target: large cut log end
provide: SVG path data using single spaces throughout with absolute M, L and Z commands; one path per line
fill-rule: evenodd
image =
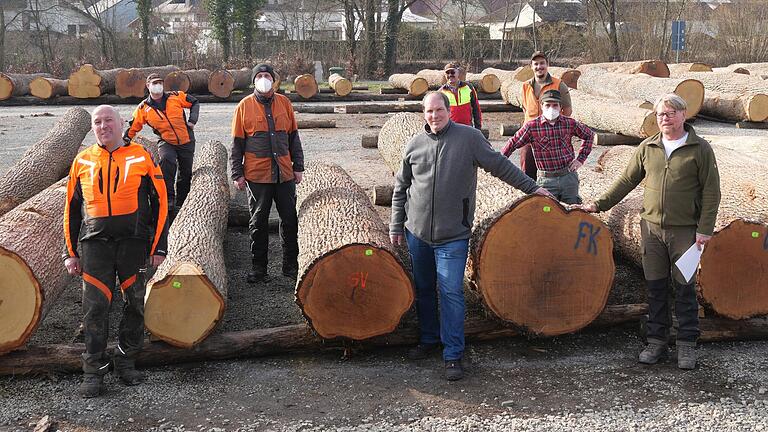
M 10 77 L 4 74 L 0 73 L 0 101 L 8 99 L 13 95 L 14 86 L 13 82 Z
M 511 208 L 492 223 L 473 254 L 471 278 L 488 308 L 498 317 L 539 336 L 553 336 L 573 332 L 585 327 L 597 317 L 605 306 L 614 279 L 613 242 L 609 229 L 596 217 L 580 211 L 568 211 L 552 199 L 536 196 L 529 196 L 516 201 Z
M 148 286 L 145 307 L 145 326 L 155 336 L 174 346 L 189 348 L 204 340 L 222 317 L 225 309 L 225 303 L 219 292 L 200 267 L 189 263 L 182 262 L 173 266 L 164 278 Z
M 654 111 L 649 111 L 646 115 L 643 121 L 641 130 L 645 137 L 650 137 L 654 135 L 659 132 L 659 128 Z
M 345 337 L 355 340 L 362 340 L 394 331 L 403 315 L 410 307 L 413 301 L 413 292 L 410 278 L 394 255 L 387 250 L 369 245 L 352 244 L 327 254 L 314 262 L 299 280 L 296 293 L 297 301 L 314 329 L 323 338 Z
M 705 90 L 702 82 L 694 79 L 685 79 L 677 85 L 677 86 L 673 92 L 685 100 L 687 104 L 687 111 L 686 109 L 687 118 L 692 118 L 696 116 L 701 109 L 704 102 L 704 98 Z
M 229 97 L 233 90 L 235 85 L 235 77 L 227 70 L 223 69 L 219 69 L 212 72 L 209 78 L 208 89 L 211 94 L 220 98 L 225 98 Z
M 747 103 L 746 110 L 749 122 L 761 122 L 768 119 L 768 95 L 759 93 L 747 97 Z
M 717 314 L 734 319 L 743 319 L 768 314 L 768 248 L 768 225 L 737 219 L 713 236 L 704 249 L 701 259 L 701 268 L 699 276 L 700 293 L 704 303 L 708 304 Z
M 23 345 L 36 327 L 39 322 L 42 299 L 42 292 L 39 284 L 32 271 L 23 259 L 9 250 L 0 247 L 0 268 L 4 269 L 0 273 L 0 355 Z
M 315 96 L 318 92 L 318 86 L 316 81 L 313 75 L 309 74 L 303 74 L 295 78 L 294 83 L 295 92 L 305 99 L 309 99 Z

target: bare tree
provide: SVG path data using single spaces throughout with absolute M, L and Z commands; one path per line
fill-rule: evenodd
M 403 14 L 416 0 L 388 0 L 388 10 L 386 22 L 385 51 L 384 66 L 385 74 L 389 75 L 394 72 L 397 61 L 397 44 L 399 31 L 401 26 Z
M 610 44 L 610 52 L 609 61 L 620 61 L 621 59 L 617 28 L 617 8 L 616 6 L 617 0 L 588 0 L 588 4 L 591 3 L 595 8 L 603 24 L 602 26 L 609 38 Z

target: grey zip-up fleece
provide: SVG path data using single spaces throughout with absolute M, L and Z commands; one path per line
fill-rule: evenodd
M 425 124 L 425 132 L 416 136 L 407 144 L 403 154 L 401 168 L 397 173 L 392 202 L 390 234 L 399 235 L 404 233 L 404 227 L 421 240 L 430 244 L 441 244 L 470 237 L 474 219 L 477 179 L 477 167 L 481 167 L 491 174 L 525 193 L 532 193 L 540 187 L 499 152 L 495 151 L 479 130 L 450 121 L 446 127 L 436 134 L 431 133 L 429 126 Z

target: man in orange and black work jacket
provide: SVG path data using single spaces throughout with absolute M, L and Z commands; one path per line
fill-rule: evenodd
M 167 238 L 167 206 L 165 186 L 161 172 L 143 146 L 130 142 L 125 144 L 121 138 L 122 120 L 114 107 L 103 105 L 95 109 L 92 116 L 92 126 L 97 142 L 77 155 L 70 169 L 64 213 L 64 231 L 66 244 L 65 267 L 71 275 L 82 275 L 84 284 L 82 293 L 83 323 L 86 350 L 82 357 L 84 377 L 80 389 L 82 397 L 96 397 L 102 392 L 103 377 L 108 371 L 110 361 L 106 353 L 109 325 L 109 311 L 117 277 L 124 302 L 117 345 L 111 358 L 115 373 L 126 385 L 136 385 L 144 378 L 135 368 L 135 358 L 142 346 L 144 330 L 144 313 L 145 275 L 147 260 L 151 266 L 158 266 L 165 259 Z
M 549 90 L 559 90 L 561 97 L 561 114 L 565 116 L 571 116 L 572 112 L 572 105 L 568 86 L 559 79 L 550 75 L 548 71 L 548 58 L 543 52 L 537 51 L 531 57 L 531 66 L 534 72 L 534 78 L 524 83 L 522 93 L 522 98 L 524 114 L 524 124 L 542 115 L 540 96 Z M 534 180 L 537 180 L 537 170 L 533 151 L 530 144 L 520 148 L 520 168 L 530 177 Z
M 190 190 L 192 171 L 192 164 L 195 148 L 194 127 L 198 120 L 199 112 L 199 101 L 192 96 L 180 91 L 164 92 L 164 79 L 157 73 L 148 75 L 146 83 L 150 95 L 138 105 L 133 114 L 129 129 L 125 133 L 124 138 L 128 143 L 147 124 L 152 128 L 154 133 L 159 136 L 158 147 L 160 159 L 159 164 L 165 180 L 169 206 L 173 217 L 183 203 Z M 189 119 L 186 118 L 185 108 L 190 110 Z
M 231 177 L 236 187 L 241 190 L 248 188 L 250 218 L 249 227 L 253 267 L 247 278 L 250 284 L 266 279 L 268 256 L 268 219 L 273 200 L 280 217 L 280 230 L 283 246 L 282 274 L 296 278 L 298 249 L 297 237 L 298 225 L 296 209 L 296 184 L 301 182 L 304 169 L 304 158 L 296 120 L 291 102 L 285 96 L 275 93 L 273 87 L 275 76 L 272 66 L 268 64 L 258 64 L 253 71 L 254 93 L 241 100 L 235 111 L 232 124 Z
M 482 116 L 476 90 L 466 82 L 460 80 L 461 66 L 457 63 L 449 63 L 444 67 L 444 71 L 447 82 L 439 90 L 448 97 L 450 104 L 450 119 L 456 123 L 464 124 L 469 126 L 473 126 L 477 129 L 481 129 L 482 123 Z

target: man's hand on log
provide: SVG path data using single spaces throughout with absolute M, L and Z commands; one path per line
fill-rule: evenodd
M 390 234 L 390 239 L 392 244 L 396 246 L 398 246 L 404 244 L 404 235 L 402 234 Z
M 239 190 L 245 190 L 246 185 L 246 181 L 244 177 L 240 177 L 233 181 L 234 186 Z
M 534 194 L 544 196 L 557 200 L 554 195 L 549 192 L 549 191 L 542 187 L 539 188 L 532 193 Z
M 157 267 L 161 265 L 164 261 L 166 257 L 161 255 L 152 255 L 150 258 L 150 265 L 153 267 Z
M 79 257 L 70 257 L 66 258 L 64 263 L 67 271 L 70 275 L 82 275 L 82 270 Z
M 303 172 L 298 172 L 294 171 L 295 181 L 296 185 L 300 184 L 303 179 Z
M 696 233 L 696 243 L 698 250 L 702 250 L 704 246 L 712 237 L 711 235 L 706 235 L 698 233 Z
M 597 213 L 598 211 L 597 205 L 594 203 L 590 203 L 588 204 L 573 204 L 568 206 L 569 211 L 570 210 L 577 209 L 590 213 Z

